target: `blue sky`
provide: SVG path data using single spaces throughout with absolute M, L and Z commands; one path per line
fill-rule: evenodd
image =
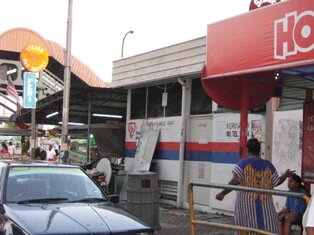
M 130 30 L 134 30 L 134 34 L 127 35 L 124 46 L 124 58 L 196 38 L 205 36 L 208 24 L 248 12 L 250 0 L 125 0 L 73 0 L 72 39 L 72 54 L 88 66 L 105 81 L 111 81 L 112 67 L 112 61 L 120 59 L 123 35 Z M 65 48 L 66 36 L 68 0 L 8 0 L 1 3 L 0 26 L 0 33 L 16 27 L 25 27 L 35 31 L 45 38 L 56 42 Z

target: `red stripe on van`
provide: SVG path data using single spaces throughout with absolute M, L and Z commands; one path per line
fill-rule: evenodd
M 206 144 L 202 144 L 195 142 L 187 142 L 185 146 L 185 150 L 188 151 L 200 151 L 221 152 L 237 152 L 239 149 L 239 143 L 237 142 L 228 143 L 224 142 L 211 142 Z M 180 144 L 179 142 L 159 142 L 157 145 L 157 149 L 162 150 L 179 150 Z M 136 149 L 136 142 L 126 142 L 125 144 L 125 148 L 129 150 Z

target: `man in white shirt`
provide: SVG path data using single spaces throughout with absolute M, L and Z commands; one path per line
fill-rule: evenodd
M 52 145 L 49 145 L 49 149 L 47 151 L 47 161 L 55 161 L 56 159 L 55 160 L 56 156 L 56 153 Z

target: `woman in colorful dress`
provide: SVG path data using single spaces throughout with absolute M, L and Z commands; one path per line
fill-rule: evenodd
M 232 171 L 233 176 L 229 183 L 231 185 L 236 185 L 264 189 L 271 189 L 283 183 L 285 179 L 293 175 L 294 171 L 287 170 L 283 175 L 279 176 L 275 168 L 271 162 L 260 158 L 260 142 L 256 139 L 250 139 L 247 143 L 248 152 L 249 156 L 247 158 L 240 160 Z M 235 225 L 262 230 L 277 234 L 280 234 L 280 223 L 274 205 L 272 195 L 254 192 L 243 191 L 239 191 L 236 198 L 234 219 Z M 216 200 L 223 200 L 224 198 L 231 190 L 225 189 L 216 195 Z

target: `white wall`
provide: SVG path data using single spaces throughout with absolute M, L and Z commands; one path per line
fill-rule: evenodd
M 190 117 L 187 128 L 187 136 L 186 141 L 188 145 L 192 143 L 196 145 L 198 151 L 203 149 L 206 154 L 201 154 L 202 159 L 199 161 L 185 161 L 185 177 L 184 181 L 186 185 L 184 195 L 187 202 L 187 185 L 191 182 L 203 184 L 213 183 L 224 184 L 228 183 L 232 176 L 232 170 L 234 167 L 236 162 L 232 163 L 217 163 L 217 157 L 213 154 L 219 151 L 227 162 L 228 158 L 235 159 L 235 155 L 237 155 L 238 149 L 228 147 L 224 148 L 227 144 L 239 143 L 240 129 L 239 131 L 240 114 L 230 113 L 221 113 L 223 114 L 218 114 L 195 116 Z M 194 187 L 194 198 L 195 206 L 202 210 L 210 211 L 215 210 L 226 213 L 232 213 L 234 210 L 236 192 L 232 192 L 226 196 L 223 202 L 217 201 L 215 198 L 216 194 L 222 189 L 199 187 Z M 262 141 L 264 138 L 264 131 L 265 127 L 264 122 L 264 117 L 261 115 L 250 114 L 248 118 L 248 133 L 253 134 Z M 211 146 L 211 144 L 218 144 L 221 148 L 217 147 Z M 208 158 L 205 157 L 208 153 Z
M 199 116 L 194 116 L 190 117 L 187 123 L 186 140 L 187 143 L 196 143 L 200 145 L 207 145 L 212 139 L 212 115 L 201 115 Z M 207 161 L 185 161 L 184 176 L 184 200 L 187 201 L 188 199 L 188 190 L 187 186 L 190 182 L 197 183 L 205 184 L 210 182 L 211 176 L 211 163 Z M 194 189 L 194 201 L 196 205 L 208 206 L 210 204 L 209 200 L 210 196 L 210 188 L 196 187 Z
M 295 170 L 298 175 L 302 174 L 301 173 L 302 143 L 302 130 L 303 110 L 295 110 L 291 111 L 284 111 L 274 112 L 273 135 L 273 144 L 272 161 L 280 176 L 288 169 Z M 274 201 L 276 209 L 279 210 L 283 207 L 286 199 L 286 197 L 275 196 Z M 277 189 L 284 190 L 288 190 L 287 184 L 287 180 L 281 185 L 275 188 Z
M 156 50 L 130 57 L 121 59 L 113 62 L 112 87 L 124 87 L 137 85 L 142 86 L 145 84 L 153 82 L 159 82 L 163 79 L 168 79 L 191 74 L 198 74 L 200 73 L 205 62 L 206 44 L 206 37 L 199 38 L 180 43 Z
M 225 184 L 229 182 L 232 177 L 232 171 L 235 165 L 233 164 L 228 164 L 214 163 L 212 164 L 212 168 L 211 175 L 212 183 Z M 217 210 L 223 211 L 234 212 L 235 200 L 236 196 L 236 192 L 234 191 L 225 196 L 224 200 L 223 201 L 219 201 L 215 199 L 216 194 L 222 190 L 220 189 L 213 189 L 211 190 L 210 201 L 210 207 Z

